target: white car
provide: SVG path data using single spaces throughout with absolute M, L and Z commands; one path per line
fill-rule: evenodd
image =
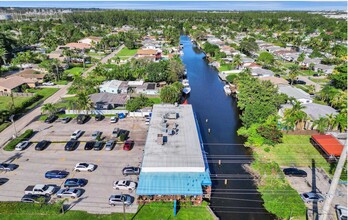
M 75 132 L 71 135 L 71 139 L 76 140 L 82 135 L 83 131 L 81 130 L 78 130 L 74 131 Z
M 112 123 L 116 123 L 118 118 L 114 116 L 112 118 L 111 116 L 110 122 Z
M 56 85 L 52 82 L 45 82 L 41 84 L 44 86 L 52 86 Z
M 60 189 L 57 193 L 57 197 L 60 198 L 74 198 L 72 199 L 80 197 L 82 194 L 82 190 L 77 188 L 72 188 L 68 189 L 62 188 L 64 189 Z
M 21 151 L 22 150 L 23 150 L 28 147 L 28 146 L 30 142 L 28 141 L 23 141 L 19 143 L 18 143 L 15 148 L 15 150 Z
M 76 172 L 85 171 L 91 172 L 95 170 L 96 169 L 96 165 L 91 163 L 77 163 L 74 169 Z
M 132 181 L 124 180 L 120 180 L 118 181 L 114 181 L 113 184 L 113 188 L 117 190 L 126 190 L 133 191 L 136 187 L 136 183 Z

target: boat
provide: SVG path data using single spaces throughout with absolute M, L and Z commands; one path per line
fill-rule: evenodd
M 182 79 L 182 85 L 185 87 L 189 87 L 190 85 L 189 84 L 189 80 L 188 79 L 184 79 L 183 81 Z
M 191 87 L 189 86 L 183 88 L 183 93 L 187 94 L 186 95 L 190 93 L 191 89 Z
M 184 54 L 183 50 L 182 52 L 181 50 L 179 53 L 180 56 L 183 56 Z
M 232 93 L 232 92 L 229 85 L 225 85 L 224 87 L 224 91 L 226 95 L 231 95 Z
M 187 74 L 187 70 L 185 70 L 183 74 L 185 77 Z

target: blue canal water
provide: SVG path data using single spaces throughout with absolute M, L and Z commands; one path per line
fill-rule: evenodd
M 188 103 L 193 105 L 193 109 L 196 114 L 210 168 L 213 185 L 211 204 L 212 209 L 220 219 L 225 220 L 235 219 L 238 220 L 247 220 L 251 219 L 264 220 L 275 219 L 263 207 L 263 203 L 260 194 L 257 192 L 250 175 L 242 168 L 242 164 L 249 162 L 252 158 L 248 153 L 248 149 L 243 146 L 243 139 L 238 136 L 236 132 L 240 126 L 239 113 L 237 106 L 236 100 L 230 96 L 226 96 L 223 89 L 224 84 L 219 78 L 216 70 L 208 65 L 204 58 L 205 54 L 192 44 L 189 36 L 181 36 L 180 40 L 184 47 L 184 54 L 182 59 L 187 69 L 189 82 L 192 90 L 188 98 Z M 211 131 L 209 135 L 208 131 L 209 127 Z M 217 162 L 221 159 L 221 165 Z M 227 184 L 224 183 L 227 178 Z

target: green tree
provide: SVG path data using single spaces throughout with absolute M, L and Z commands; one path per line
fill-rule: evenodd
M 76 106 L 76 110 L 85 111 L 88 115 L 88 111 L 94 108 L 93 104 L 88 95 L 86 92 L 80 92 L 78 93 L 77 94 L 77 98 L 75 108 Z
M 127 101 L 126 105 L 126 109 L 131 112 L 133 112 L 137 110 L 148 106 L 151 106 L 155 103 L 148 98 L 141 94 L 139 97 L 134 98 Z
M 295 65 L 291 65 L 288 69 L 289 69 L 289 77 L 291 81 L 291 85 L 293 85 L 293 81 L 298 78 L 300 68 L 299 67 L 298 65 L 294 64 Z
M 44 113 L 48 113 L 50 115 L 54 115 L 57 111 L 56 105 L 52 103 L 48 103 L 44 104 L 41 108 L 41 111 Z
M 172 84 L 163 87 L 160 92 L 160 97 L 162 101 L 162 102 L 167 103 L 172 103 L 172 104 L 179 101 L 180 97 L 182 91 L 176 86 Z
M 274 56 L 271 54 L 267 52 L 263 52 L 259 55 L 258 60 L 258 61 L 262 63 L 265 66 L 273 65 L 274 63 Z
M 314 121 L 313 124 L 313 128 L 317 128 L 315 129 L 319 131 L 319 132 L 323 134 L 324 133 L 328 130 L 329 125 L 328 123 L 328 119 L 325 117 L 320 117 L 320 118 Z
M 6 66 L 6 60 L 5 56 L 7 53 L 6 49 L 2 48 L 0 48 L 0 75 L 2 70 L 1 68 L 4 63 Z
M 299 63 L 304 61 L 305 57 L 305 54 L 302 52 L 297 59 L 297 63 L 298 61 Z
M 236 68 L 237 66 L 237 69 L 241 69 L 240 68 L 242 64 L 242 62 L 240 54 L 238 54 L 234 56 L 233 59 L 233 64 Z

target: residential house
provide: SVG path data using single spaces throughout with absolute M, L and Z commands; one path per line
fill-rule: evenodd
M 332 74 L 335 67 L 336 66 L 332 66 L 321 64 L 316 64 L 314 67 L 314 71 L 319 72 L 323 72 L 325 74 Z
M 98 37 L 90 36 L 92 37 L 87 37 L 82 39 L 77 42 L 79 43 L 86 44 L 90 46 L 92 46 L 97 44 L 101 42 L 102 38 L 103 37 Z
M 122 94 L 127 94 L 128 90 L 128 83 L 124 81 L 114 80 L 110 80 L 112 81 L 107 81 L 103 82 L 103 84 L 99 86 L 99 89 L 101 93 L 105 93 Z
M 139 49 L 136 54 L 135 56 L 138 58 L 150 58 L 154 60 L 160 59 L 162 54 L 162 53 L 157 50 L 153 49 L 149 49 L 143 50 L 144 49 Z
M 272 84 L 277 85 L 288 85 L 288 81 L 284 79 L 279 77 L 270 76 L 266 76 L 264 77 L 260 77 L 259 79 L 264 81 L 269 80 Z
M 320 58 L 306 58 L 299 64 L 307 68 L 309 68 L 311 63 L 316 64 L 314 65 L 320 64 L 322 59 Z
M 129 99 L 129 95 L 125 94 L 117 94 L 105 92 L 103 93 L 97 93 L 90 95 L 90 100 L 93 102 L 95 109 L 100 110 L 108 110 L 113 109 L 119 107 L 124 107 Z
M 64 46 L 67 47 L 70 49 L 76 49 L 80 50 L 89 49 L 91 48 L 91 45 L 84 43 L 69 43 Z
M 309 94 L 300 89 L 293 87 L 289 85 L 279 85 L 279 92 L 285 94 L 289 96 L 287 97 L 291 97 L 302 103 L 312 103 L 313 101 Z
M 242 65 L 243 69 L 248 68 L 252 69 L 263 68 L 261 66 L 254 62 L 252 63 L 245 63 Z
M 261 77 L 269 77 L 274 76 L 274 72 L 273 71 L 261 68 L 255 68 L 251 69 L 251 72 L 252 76 Z
M 220 47 L 220 52 L 223 52 L 228 56 L 232 55 L 232 52 L 236 51 L 234 50 L 235 49 L 227 45 L 224 45 Z
M 21 88 L 23 84 L 24 85 L 34 87 L 36 86 L 36 82 L 32 81 L 34 80 L 24 78 L 19 76 L 12 76 L 14 77 L 5 78 L 1 78 L 0 81 L 0 93 L 7 93 L 18 92 L 22 92 Z
M 145 83 L 142 85 L 138 86 L 135 88 L 135 92 L 139 94 L 154 95 L 158 95 L 159 93 L 159 91 L 157 87 L 156 88 L 156 83 Z
M 17 75 L 24 78 L 33 81 L 31 82 L 43 83 L 44 79 L 45 78 L 47 74 L 42 74 L 36 71 L 36 70 L 31 69 L 27 69 L 22 71 L 17 74 L 15 75 Z M 27 84 L 29 82 L 28 80 Z M 32 87 L 31 85 L 30 87 Z M 33 87 L 35 87 L 34 85 Z

